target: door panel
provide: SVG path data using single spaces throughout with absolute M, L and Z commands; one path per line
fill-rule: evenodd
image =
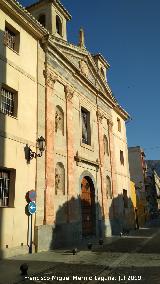
M 81 201 L 82 219 L 82 231 L 83 235 L 88 235 L 93 234 L 94 224 L 93 216 L 94 204 L 94 189 L 91 183 L 84 177 L 82 180 L 81 185 Z

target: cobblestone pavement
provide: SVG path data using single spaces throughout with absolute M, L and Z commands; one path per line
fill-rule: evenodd
M 94 245 L 92 251 L 84 250 L 79 251 L 75 256 L 70 251 L 58 250 L 57 251 L 30 255 L 13 258 L 8 260 L 18 267 L 23 262 L 21 261 L 28 263 L 29 267 L 29 273 L 26 279 L 16 278 L 16 280 L 4 281 L 3 277 L 1 278 L 6 265 L 3 261 L 1 267 L 0 265 L 0 284 L 32 284 L 39 283 L 43 284 L 52 283 L 72 283 L 76 284 L 83 283 L 120 283 L 124 284 L 128 283 L 155 284 L 160 284 L 160 219 L 153 220 L 149 226 L 133 232 L 128 236 L 123 236 L 112 243 L 101 246 L 97 245 Z M 8 269 L 8 274 L 10 273 Z

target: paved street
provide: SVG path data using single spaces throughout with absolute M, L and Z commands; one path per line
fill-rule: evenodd
M 1 261 L 0 264 L 0 284 L 15 284 L 48 283 L 93 283 L 138 283 L 160 283 L 160 219 L 157 219 L 147 226 L 137 231 L 130 232 L 129 236 L 125 236 L 116 238 L 110 238 L 107 243 L 102 246 L 95 244 L 90 252 L 87 248 L 81 249 L 75 256 L 68 250 L 59 250 L 23 256 L 16 257 Z M 26 279 L 22 279 L 19 272 L 19 267 L 22 263 L 26 263 L 29 265 L 28 276 Z

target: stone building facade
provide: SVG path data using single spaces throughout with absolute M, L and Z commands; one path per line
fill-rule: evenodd
M 57 0 L 50 1 L 42 0 L 27 8 L 28 12 L 12 0 L 2 0 L 11 7 L 16 7 L 16 12 L 24 21 L 21 26 L 19 21 L 12 23 L 21 34 L 26 36 L 26 41 L 24 45 L 25 53 L 20 53 L 19 57 L 21 66 L 17 67 L 17 73 L 11 74 L 9 62 L 5 78 L 10 78 L 22 88 L 21 104 L 18 104 L 18 111 L 22 114 L 20 119 L 12 119 L 7 115 L 1 114 L 6 121 L 11 119 L 6 125 L 9 129 L 2 132 L 1 140 L 7 150 L 2 152 L 4 157 L 0 164 L 2 168 L 16 169 L 15 196 L 14 208 L 6 207 L 1 208 L 1 226 L 6 223 L 7 218 L 11 220 L 12 227 L 10 236 L 6 224 L 2 231 L 3 238 L 9 242 L 10 237 L 10 246 L 15 250 L 24 243 L 27 247 L 27 224 L 28 218 L 25 214 L 24 209 L 26 203 L 25 194 L 30 189 L 36 190 L 36 201 L 37 209 L 34 219 L 34 244 L 36 251 L 45 250 L 59 246 L 77 244 L 90 239 L 103 238 L 119 232 L 123 229 L 125 217 L 129 212 L 131 205 L 126 200 L 130 198 L 130 180 L 128 160 L 128 153 L 125 122 L 129 117 L 128 113 L 120 106 L 112 93 L 107 81 L 108 64 L 101 54 L 92 55 L 86 48 L 83 29 L 79 34 L 79 42 L 77 46 L 68 42 L 66 25 L 67 21 L 71 20 L 71 16 L 61 3 Z M 24 146 L 28 144 L 36 150 L 35 140 L 41 136 L 45 137 L 46 145 L 46 150 L 41 158 L 33 159 L 27 164 L 24 158 Z M 4 132 L 20 138 L 21 143 L 12 139 L 6 140 Z M 4 18 L 15 13 L 8 8 Z M 17 222 L 24 221 L 21 225 L 22 235 L 19 231 Z M 27 52 L 27 45 L 34 47 Z M 5 26 L 1 27 L 3 36 Z M 19 87 L 10 86 L 16 90 Z M 12 143 L 9 149 L 7 143 Z M 32 28 L 36 31 L 32 33 Z
M 84 33 L 81 28 L 79 35 L 79 42 L 77 46 L 70 44 L 67 40 L 66 22 L 72 17 L 59 1 L 40 1 L 28 7 L 29 12 L 47 28 L 50 34 L 48 38 L 44 38 L 43 45 L 46 53 L 45 70 L 44 74 L 46 82 L 46 161 L 45 209 L 44 216 L 37 210 L 36 238 L 37 250 L 81 242 L 85 239 L 91 237 L 100 237 L 109 236 L 114 233 L 118 233 L 122 230 L 124 217 L 123 191 L 126 191 L 129 199 L 130 195 L 130 181 L 128 163 L 128 154 L 125 121 L 130 117 L 114 98 L 107 82 L 107 74 L 109 65 L 101 54 L 92 55 L 85 47 Z M 37 187 L 37 198 L 40 191 Z

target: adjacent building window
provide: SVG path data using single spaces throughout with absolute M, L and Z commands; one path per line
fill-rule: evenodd
M 121 122 L 119 118 L 117 118 L 117 121 L 118 131 L 121 132 Z
M 20 33 L 14 28 L 9 24 L 7 22 L 5 26 L 4 39 L 4 44 L 10 48 L 18 53 L 19 53 L 20 36 Z
M 46 16 L 43 14 L 39 16 L 38 20 L 43 27 L 46 27 Z
M 123 151 L 120 150 L 120 161 L 121 165 L 124 165 L 124 156 Z
M 81 107 L 81 111 L 82 127 L 82 142 L 86 144 L 91 145 L 91 140 L 90 125 L 90 111 L 89 113 L 86 109 L 82 108 Z
M 128 208 L 128 203 L 127 190 L 123 189 L 123 198 L 124 204 L 124 208 Z
M 5 171 L 0 169 L 0 206 L 8 206 L 9 204 L 9 187 L 10 179 L 10 175 L 8 171 Z
M 0 168 L 0 207 L 12 207 L 14 206 L 15 190 L 15 181 L 16 173 L 15 169 L 8 169 Z
M 106 179 L 106 192 L 107 198 L 110 198 L 111 200 L 112 196 L 111 185 L 111 181 L 109 176 L 107 176 Z
M 2 113 L 16 117 L 17 115 L 17 92 L 9 89 L 9 88 L 2 86 L 0 96 L 0 110 Z
M 57 14 L 56 19 L 56 31 L 61 37 L 62 35 L 62 24 L 59 16 Z
M 104 134 L 104 155 L 109 155 L 109 149 L 108 140 L 106 136 Z

